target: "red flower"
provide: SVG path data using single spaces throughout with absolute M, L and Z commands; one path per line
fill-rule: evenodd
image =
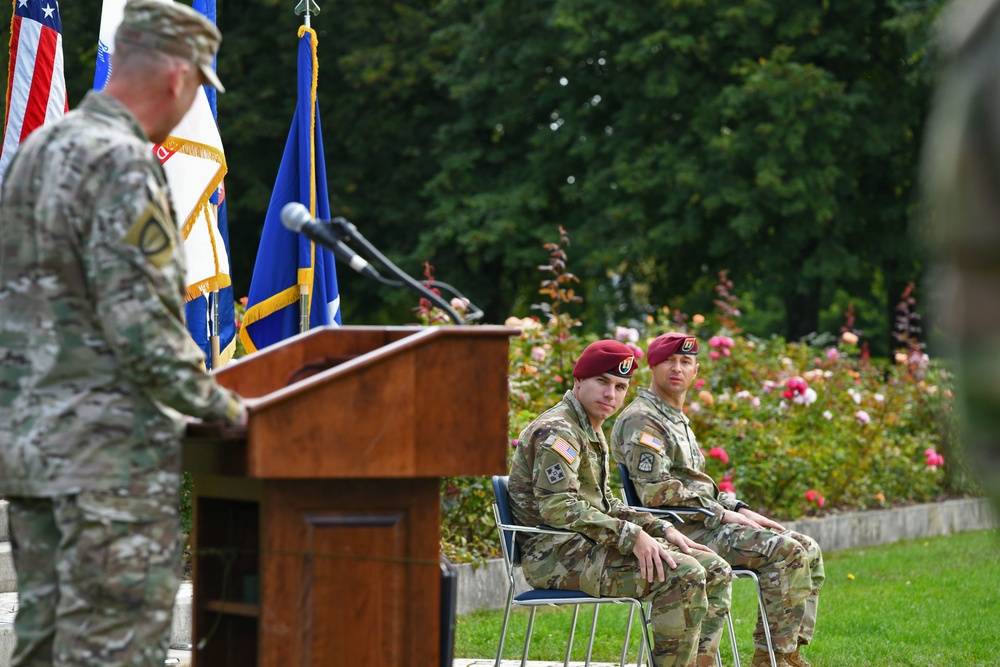
M 805 379 L 799 376 L 793 376 L 786 381 L 786 388 L 782 393 L 782 397 L 786 399 L 793 399 L 797 396 L 801 396 L 805 394 L 809 387 Z
M 931 468 L 935 468 L 942 465 L 945 463 L 943 455 L 937 453 L 935 449 L 929 448 L 924 451 L 926 465 Z
M 809 503 L 815 502 L 816 506 L 822 508 L 825 504 L 825 498 L 814 489 L 811 489 L 805 493 L 805 498 Z
M 709 456 L 720 460 L 724 464 L 729 463 L 729 458 L 725 450 L 721 447 L 715 447 L 709 450 Z
M 735 494 L 735 487 L 732 480 L 729 476 L 724 476 L 722 480 L 719 484 L 719 488 L 721 492 L 731 493 Z

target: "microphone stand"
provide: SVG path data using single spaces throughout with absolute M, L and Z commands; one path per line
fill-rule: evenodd
M 386 257 L 359 232 L 354 224 L 342 217 L 337 217 L 330 220 L 330 224 L 337 230 L 346 244 L 355 241 L 371 256 L 397 277 L 402 284 L 426 298 L 443 310 L 452 320 L 456 324 L 465 324 L 465 320 L 443 298 L 403 271 Z M 380 281 L 386 284 L 392 284 L 393 281 L 384 280 Z

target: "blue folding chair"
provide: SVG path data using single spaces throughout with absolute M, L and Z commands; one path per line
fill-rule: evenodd
M 494 667 L 499 667 L 513 604 L 530 608 L 530 612 L 521 659 L 521 667 L 525 666 L 530 645 L 536 611 L 539 606 L 575 606 L 564 662 L 564 667 L 569 663 L 580 605 L 594 605 L 594 611 L 586 657 L 586 665 L 590 664 L 600 604 L 630 604 L 631 606 L 619 667 L 624 667 L 633 618 L 637 610 L 641 618 L 642 633 L 637 664 L 641 664 L 644 650 L 647 656 L 652 656 L 652 647 L 649 628 L 650 619 L 642 602 L 636 598 L 606 597 L 595 597 L 577 590 L 533 589 L 515 596 L 514 570 L 520 563 L 520 554 L 516 538 L 516 533 L 533 534 L 568 534 L 573 531 L 560 530 L 545 526 L 526 527 L 514 524 L 510 505 L 507 476 L 493 476 L 492 481 L 495 498 L 493 510 L 509 581 L 509 589 Z
M 701 508 L 671 506 L 660 508 L 651 508 L 643 506 L 630 476 L 627 466 L 619 462 L 618 467 L 620 479 L 622 483 L 622 492 L 625 503 L 636 509 L 657 515 L 669 517 L 677 523 L 684 523 L 679 515 L 686 514 L 702 514 L 708 517 L 715 516 L 711 511 Z M 752 579 L 756 587 L 758 602 L 758 608 L 763 628 L 769 656 L 772 667 L 777 667 L 760 581 L 756 572 L 752 569 L 740 567 L 731 567 L 734 578 Z M 740 662 L 731 615 L 727 615 L 727 620 L 735 666 L 740 667 Z

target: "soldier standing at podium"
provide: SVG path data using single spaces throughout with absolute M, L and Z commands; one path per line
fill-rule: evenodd
M 622 406 L 635 364 L 632 350 L 618 341 L 602 340 L 588 346 L 573 367 L 574 385 L 560 403 L 537 418 L 520 435 L 508 482 L 513 515 L 520 525 L 546 525 L 577 532 L 568 536 L 543 535 L 520 538 L 523 570 L 527 581 L 536 588 L 581 590 L 593 596 L 642 598 L 650 601 L 654 661 L 658 667 L 714 666 L 723 624 L 730 602 L 731 569 L 725 561 L 707 548 L 686 538 L 674 527 L 648 513 L 633 510 L 612 495 L 609 485 L 609 450 L 601 425 Z
M 129 0 L 116 39 L 112 76 L 103 93 L 89 92 L 77 109 L 29 136 L 10 165 L 0 197 L 0 467 L 0 492 L 9 499 L 11 533 L 20 599 L 13 666 L 162 665 L 166 657 L 174 600 L 180 579 L 181 531 L 178 513 L 183 415 L 244 425 L 247 413 L 240 399 L 211 379 L 182 319 L 185 276 L 182 243 L 163 172 L 148 143 L 163 141 L 186 113 L 203 83 L 223 90 L 211 66 L 221 38 L 215 26 L 189 7 L 155 0 Z

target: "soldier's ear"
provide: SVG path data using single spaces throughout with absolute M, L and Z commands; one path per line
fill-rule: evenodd
M 192 63 L 178 58 L 176 62 L 169 70 L 169 85 L 171 94 L 174 98 L 179 97 L 185 86 L 188 77 L 191 76 L 191 72 L 194 67 Z

